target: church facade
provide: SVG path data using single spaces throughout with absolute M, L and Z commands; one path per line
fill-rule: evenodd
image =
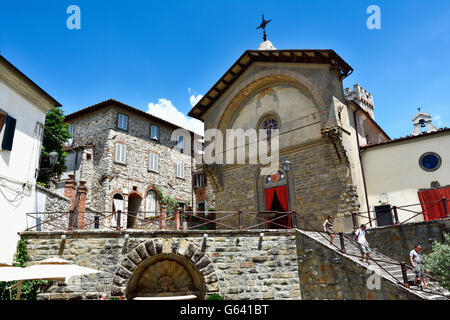
M 373 107 L 358 101 L 362 94 L 346 99 L 342 81 L 354 70 L 332 50 L 275 50 L 267 40 L 256 50 L 247 50 L 190 111 L 189 116 L 205 121 L 205 130 L 218 129 L 225 137 L 228 129 L 265 129 L 270 136 L 270 129 L 279 129 L 279 167 L 270 174 L 260 175 L 264 164 L 205 164 L 205 170 L 214 189 L 216 200 L 216 210 L 241 210 L 263 218 L 270 214 L 264 212 L 296 210 L 298 216 L 297 225 L 319 227 L 329 215 L 335 218 L 336 230 L 350 230 L 361 221 L 357 214 L 365 200 L 365 195 L 359 156 L 359 146 L 370 137 L 378 142 L 386 141 L 390 139 L 373 119 Z M 251 220 L 251 215 L 245 215 L 244 219 Z

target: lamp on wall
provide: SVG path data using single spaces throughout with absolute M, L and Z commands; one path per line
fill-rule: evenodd
M 284 160 L 282 161 L 284 172 L 285 170 L 286 174 L 290 171 L 290 161 L 288 160 Z
M 288 176 L 289 177 L 288 173 L 290 170 L 290 161 L 285 159 L 285 160 L 282 161 L 283 167 L 284 172 L 285 170 L 286 176 L 286 186 L 288 202 L 288 210 L 292 209 L 291 208 L 290 195 L 289 180 Z
M 49 153 L 49 158 L 50 166 L 53 168 L 55 165 L 58 159 L 58 153 L 55 151 L 53 151 Z

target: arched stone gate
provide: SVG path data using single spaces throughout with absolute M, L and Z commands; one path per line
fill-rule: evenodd
M 200 299 L 204 299 L 208 294 L 219 293 L 219 282 L 211 259 L 196 245 L 188 240 L 180 239 L 154 239 L 145 241 L 130 251 L 117 267 L 111 288 L 111 296 L 116 297 L 122 296 L 131 299 L 138 296 L 154 297 L 187 295 L 194 294 Z

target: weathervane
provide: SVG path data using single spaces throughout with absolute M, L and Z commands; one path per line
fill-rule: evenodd
M 266 41 L 267 39 L 266 40 L 266 35 L 265 28 L 268 23 L 271 22 L 271 19 L 266 21 L 264 18 L 264 13 L 262 16 L 262 20 L 261 25 L 256 29 L 262 28 L 263 30 L 263 40 Z

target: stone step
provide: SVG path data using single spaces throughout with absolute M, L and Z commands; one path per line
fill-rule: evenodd
M 367 265 L 364 261 L 363 263 L 366 267 L 383 275 L 384 277 L 392 279 L 401 283 L 403 282 L 403 276 L 399 262 L 377 251 L 372 247 L 370 257 L 375 260 L 381 260 L 379 261 L 371 261 L 371 265 Z M 443 300 L 448 299 L 446 296 L 450 297 L 450 292 L 446 290 L 436 282 L 430 282 L 431 291 L 418 291 L 418 287 L 414 287 L 414 292 L 421 297 L 428 300 Z M 346 256 L 358 263 L 361 263 L 360 259 L 361 253 L 357 243 L 347 238 L 344 239 L 344 244 L 346 251 Z M 307 234 L 307 235 L 331 249 L 340 252 L 340 241 L 338 237 L 335 238 L 334 245 L 330 245 L 328 236 L 324 237 L 316 232 L 308 231 L 302 231 Z M 415 280 L 415 275 L 413 271 L 407 268 L 407 278 L 410 283 Z

